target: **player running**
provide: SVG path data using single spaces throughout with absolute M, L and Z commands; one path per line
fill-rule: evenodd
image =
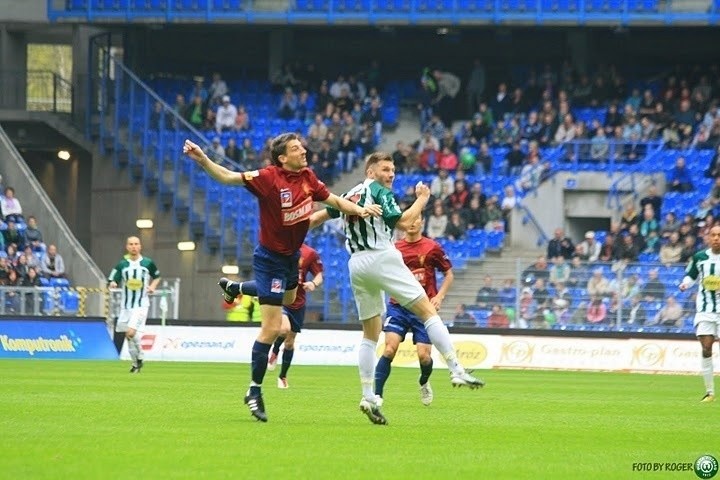
M 688 263 L 685 276 L 678 287 L 683 292 L 689 289 L 697 280 L 698 290 L 696 301 L 696 313 L 694 320 L 696 335 L 700 342 L 702 350 L 701 366 L 706 392 L 701 402 L 711 402 L 715 400 L 712 351 L 714 340 L 720 336 L 720 226 L 715 226 L 710 229 L 707 239 L 710 247 L 695 253 Z
M 323 264 L 316 250 L 306 244 L 302 244 L 300 249 L 298 289 L 296 299 L 292 305 L 283 307 L 283 316 L 281 334 L 274 342 L 268 361 L 268 370 L 275 370 L 280 348 L 284 344 L 281 366 L 277 384 L 278 388 L 283 389 L 290 388 L 287 379 L 287 373 L 290 367 L 294 353 L 294 343 L 296 335 L 300 332 L 303 325 L 306 307 L 306 292 L 312 292 L 322 284 L 323 278 Z M 313 275 L 312 281 L 306 281 L 308 273 Z
M 143 366 L 143 354 L 140 344 L 138 333 L 144 330 L 149 308 L 149 294 L 153 293 L 160 281 L 160 273 L 155 264 L 150 258 L 141 255 L 142 246 L 139 238 L 135 236 L 129 236 L 126 242 L 127 255 L 114 267 L 108 277 L 108 288 L 117 288 L 122 285 L 122 293 L 121 298 L 122 308 L 116 326 L 116 332 L 125 332 L 129 352 L 132 362 L 130 373 L 140 373 Z
M 383 329 L 385 333 L 385 349 L 375 368 L 375 392 L 377 405 L 382 407 L 384 386 L 390 374 L 392 362 L 401 342 L 403 342 L 408 331 L 412 331 L 413 342 L 416 346 L 421 372 L 419 379 L 421 403 L 429 406 L 433 399 L 433 393 L 429 380 L 433 367 L 431 352 L 432 346 L 423 322 L 408 309 L 397 304 L 392 298 L 387 308 L 386 320 Z M 407 228 L 405 238 L 395 243 L 396 248 L 401 252 L 403 261 L 424 289 L 435 309 L 439 311 L 442 302 L 454 279 L 451 262 L 442 248 L 437 242 L 422 235 L 424 223 L 421 216 Z M 443 272 L 444 279 L 438 291 L 435 271 Z
M 327 188 L 307 166 L 306 151 L 296 133 L 286 133 L 273 138 L 271 146 L 272 165 L 259 170 L 240 172 L 233 172 L 211 161 L 198 145 L 186 139 L 182 152 L 189 156 L 213 178 L 220 183 L 230 185 L 244 185 L 248 191 L 258 198 L 260 223 L 259 245 L 255 248 L 253 259 L 254 281 L 244 282 L 242 293 L 258 297 L 261 311 L 261 330 L 252 348 L 251 361 L 251 384 L 244 401 L 253 416 L 264 423 L 267 419 L 261 388 L 267 368 L 269 350 L 280 332 L 282 321 L 282 305 L 290 305 L 295 301 L 299 275 L 298 270 L 299 250 L 307 232 L 314 201 L 322 202 L 347 214 L 361 218 L 380 214 L 379 207 L 363 208 L 331 193 Z M 240 284 L 223 279 L 220 283 L 225 299 L 230 304 L 240 292 Z
M 376 402 L 374 390 L 375 351 L 382 327 L 381 316 L 385 312 L 384 291 L 394 298 L 398 303 L 419 317 L 424 324 L 430 340 L 444 357 L 451 372 L 451 383 L 456 386 L 466 385 L 472 388 L 482 387 L 485 383 L 470 375 L 459 363 L 448 331 L 421 285 L 403 262 L 402 256 L 392 242 L 393 228 L 407 230 L 421 215 L 430 195 L 429 188 L 421 183 L 416 186 L 416 201 L 404 212 L 400 211 L 391 189 L 395 174 L 395 169 L 391 155 L 383 152 L 376 152 L 368 156 L 366 163 L 366 180 L 350 190 L 344 197 L 361 206 L 381 205 L 383 214 L 380 218 L 364 219 L 358 216 L 343 215 L 347 247 L 351 254 L 349 264 L 350 280 L 363 330 L 363 338 L 359 348 L 359 369 L 363 395 L 359 407 L 374 424 L 386 424 L 387 421 Z M 310 225 L 315 226 L 330 218 L 339 216 L 341 212 L 331 208 L 314 213 Z

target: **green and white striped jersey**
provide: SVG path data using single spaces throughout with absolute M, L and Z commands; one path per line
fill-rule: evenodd
M 159 277 L 160 273 L 153 261 L 149 258 L 140 256 L 137 260 L 132 260 L 126 257 L 116 265 L 108 277 L 108 281 L 117 283 L 122 289 L 122 308 L 126 309 L 149 306 L 147 288 L 152 280 Z
M 697 312 L 714 313 L 720 313 L 720 254 L 713 254 L 711 249 L 705 249 L 694 254 L 690 260 L 686 269 L 686 276 L 698 283 L 698 292 L 696 302 L 696 306 Z
M 336 209 L 327 206 L 328 212 L 332 218 L 337 218 L 342 215 L 346 240 L 346 245 L 350 253 L 371 250 L 383 250 L 394 248 L 393 237 L 393 230 L 402 213 L 391 190 L 372 179 L 366 179 L 363 183 L 359 184 L 343 195 L 344 198 L 362 207 L 378 204 L 382 207 L 383 212 L 381 217 L 372 217 L 362 218 L 358 216 L 347 216 Z

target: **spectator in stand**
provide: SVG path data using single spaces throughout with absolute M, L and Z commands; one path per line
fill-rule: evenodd
M 599 297 L 603 297 L 610 293 L 610 283 L 607 278 L 603 274 L 602 268 L 597 268 L 593 271 L 592 276 L 588 281 L 586 288 L 589 295 Z
M 330 96 L 334 99 L 340 98 L 343 90 L 350 91 L 350 86 L 345 80 L 345 78 L 342 74 L 337 77 L 337 79 L 330 87 L 329 92 Z
M 697 250 L 696 241 L 696 237 L 692 235 L 687 235 L 683 240 L 683 247 L 681 253 L 680 259 L 680 263 L 685 264 L 689 261 Z
M 667 182 L 669 186 L 670 191 L 683 193 L 690 192 L 694 190 L 692 179 L 692 175 L 687 169 L 685 160 L 683 157 L 679 157 L 676 161 L 674 168 L 669 174 L 667 178 Z
M 623 123 L 622 114 L 618 112 L 618 108 L 616 104 L 612 103 L 608 107 L 604 123 L 604 128 L 606 136 L 612 136 L 616 128 L 622 126 Z
M 490 307 L 490 305 L 499 301 L 499 293 L 497 289 L 492 286 L 493 280 L 490 275 L 485 275 L 483 282 L 483 286 L 478 291 L 476 295 L 476 305 L 482 309 L 486 309 Z
M 648 205 L 651 205 L 655 214 L 656 219 L 660 221 L 661 210 L 662 206 L 662 198 L 658 194 L 656 185 L 652 184 L 648 189 L 647 195 L 640 200 L 640 208 L 643 209 Z
M 434 100 L 435 107 L 437 112 L 445 125 L 452 125 L 454 118 L 452 104 L 461 87 L 461 82 L 458 77 L 451 73 L 438 70 L 433 70 L 433 77 L 437 85 L 437 95 Z
M 293 90 L 289 87 L 287 87 L 284 92 L 283 96 L 282 96 L 278 106 L 277 115 L 281 118 L 288 120 L 295 118 L 298 102 L 297 96 L 293 92 Z
M 214 130 L 216 127 L 216 115 L 215 111 L 211 108 L 207 108 L 205 112 L 205 116 L 203 118 L 203 130 Z
M 191 104 L 186 110 L 186 119 L 194 128 L 199 129 L 203 129 L 204 122 L 202 100 L 201 96 L 194 96 Z
M 22 255 L 26 258 L 25 262 L 28 266 L 28 268 L 34 268 L 39 271 L 40 265 L 40 261 L 38 257 L 34 254 L 31 246 L 27 245 Z
M 373 100 L 371 103 L 370 109 L 364 112 L 361 117 L 361 124 L 365 125 L 369 125 L 372 129 L 375 135 L 379 139 L 382 135 L 382 123 L 383 121 L 382 114 L 378 100 Z
M 680 237 L 678 232 L 673 232 L 670 236 L 669 241 L 660 248 L 660 262 L 666 265 L 679 263 L 681 259 L 682 255 L 683 246 L 680 241 Z
M 563 121 L 558 127 L 555 133 L 554 138 L 554 143 L 559 144 L 569 142 L 575 139 L 576 135 L 576 126 L 572 114 L 568 113 L 563 117 Z
M 512 185 L 507 185 L 504 189 L 504 195 L 500 206 L 503 216 L 503 220 L 505 223 L 505 231 L 509 233 L 509 226 L 512 212 L 517 205 L 519 204 L 519 200 Z
M 18 230 L 15 222 L 11 219 L 7 221 L 7 225 L 6 230 L 2 231 L 2 235 L 4 239 L 4 244 L 9 246 L 14 244 L 18 250 L 22 251 L 25 247 L 26 239 L 23 231 Z
M 553 258 L 553 264 L 550 268 L 549 275 L 549 281 L 551 285 L 555 285 L 558 283 L 564 284 L 569 281 L 571 273 L 571 268 L 566 262 L 565 257 L 559 255 Z
M 445 145 L 442 150 L 442 152 L 439 156 L 438 161 L 438 168 L 447 170 L 451 171 L 455 171 L 458 166 L 458 158 L 448 145 Z
M 479 229 L 485 228 L 484 219 L 485 213 L 480 204 L 480 200 L 477 198 L 471 198 L 469 207 L 463 210 L 462 213 L 464 221 L 467 226 L 468 230 Z
M 659 232 L 659 223 L 656 219 L 655 211 L 654 213 L 652 206 L 648 205 L 643 211 L 643 219 L 640 224 L 640 233 L 643 237 L 647 238 L 651 231 Z
M 419 160 L 419 166 L 422 171 L 431 171 L 436 168 L 440 145 L 439 144 L 439 140 L 432 136 L 429 131 L 426 131 L 423 136 L 418 146 Z
M 617 254 L 617 247 L 614 234 L 607 234 L 604 242 L 601 248 L 600 256 L 599 257 L 599 261 L 604 262 L 612 262 L 618 259 Z
M 479 182 L 474 182 L 470 190 L 470 200 L 474 199 L 478 200 L 481 208 L 485 207 L 487 202 L 487 198 L 483 191 L 483 185 Z
M 541 278 L 544 280 L 548 280 L 550 275 L 550 270 L 547 261 L 546 257 L 541 255 L 536 259 L 535 263 L 531 265 L 523 271 L 522 276 L 522 280 L 526 285 L 530 285 L 534 283 L 537 278 Z
M 435 205 L 433 213 L 427 220 L 426 233 L 429 238 L 433 239 L 440 238 L 444 235 L 448 222 L 448 218 L 444 211 L 443 207 L 440 205 Z
M 466 188 L 466 184 L 464 180 L 455 179 L 454 192 L 448 196 L 447 200 L 448 208 L 459 211 L 469 206 L 470 194 Z
M 576 256 L 572 258 L 571 265 L 572 269 L 571 270 L 570 278 L 566 284 L 575 288 L 584 288 L 590 278 L 590 274 L 587 266 L 583 263 L 579 257 Z
M 484 212 L 483 223 L 484 223 L 486 231 L 495 231 L 497 232 L 504 231 L 504 226 L 503 215 L 498 205 L 497 196 L 492 196 L 487 200 Z
M 677 301 L 675 297 L 671 295 L 672 296 L 667 297 L 665 305 L 660 309 L 653 320 L 653 324 L 661 326 L 674 327 L 680 327 L 682 323 L 683 310 L 681 305 Z
M 240 151 L 236 143 L 236 139 L 232 137 L 228 139 L 227 147 L 225 147 L 225 157 L 237 163 L 241 162 L 240 161 Z
M 173 106 L 173 111 L 179 116 L 187 120 L 187 109 L 188 107 L 184 95 L 177 93 L 175 102 Z M 173 128 L 179 128 L 179 123 L 173 118 Z
M 580 257 L 581 260 L 593 263 L 597 261 L 599 257 L 601 248 L 600 244 L 595 240 L 595 231 L 587 231 L 583 242 L 579 243 L 576 247 L 576 255 Z
M 43 275 L 47 278 L 65 278 L 65 265 L 62 256 L 57 252 L 57 248 L 54 244 L 50 244 L 41 260 L 41 267 Z
M 219 137 L 214 137 L 211 145 L 207 147 L 206 152 L 209 158 L 210 158 L 216 163 L 221 163 L 225 154 L 225 150 L 221 144 Z
M 526 287 L 521 290 L 521 296 L 519 302 L 519 312 L 516 313 L 515 321 L 511 323 L 511 327 L 518 328 L 527 329 L 534 320 L 537 312 L 537 303 L 533 297 L 533 292 L 531 288 Z
M 625 203 L 625 208 L 621 217 L 620 226 L 621 230 L 628 230 L 631 225 L 635 225 L 640 224 L 641 218 L 637 210 L 633 201 L 630 200 Z
M 644 300 L 650 302 L 661 301 L 665 296 L 665 286 L 658 278 L 658 268 L 653 268 L 648 273 L 648 278 L 641 291 L 641 294 Z
M 508 328 L 510 324 L 508 315 L 500 304 L 494 304 L 492 308 L 490 315 L 489 314 L 488 319 L 487 328 Z
M 308 90 L 302 90 L 298 96 L 297 102 L 297 106 L 295 112 L 295 118 L 305 124 L 308 119 L 311 118 L 313 113 L 312 110 L 311 100 L 307 91 Z
M 153 110 L 150 114 L 149 123 L 149 129 L 155 131 L 160 130 L 162 124 L 163 128 L 165 124 L 164 122 L 163 107 L 162 102 L 158 101 L 154 105 Z
M 596 296 L 592 296 L 590 303 L 587 308 L 586 313 L 586 318 L 587 322 L 593 324 L 597 324 L 601 323 L 606 320 L 607 314 L 607 308 L 602 299 Z
M 20 254 L 17 258 L 16 264 L 14 268 L 18 275 L 21 280 L 27 275 L 29 267 L 27 263 L 27 259 L 24 254 Z
M 507 85 L 504 83 L 500 83 L 497 89 L 497 93 L 492 97 L 488 107 L 493 113 L 494 118 L 499 122 L 503 121 L 506 113 L 510 113 L 511 101 L 507 91 Z
M 349 132 L 344 132 L 337 152 L 338 162 L 345 172 L 350 172 L 355 167 L 357 144 L 353 141 Z
M 187 98 L 191 98 L 195 99 L 196 97 L 200 98 L 201 112 L 203 106 L 208 99 L 209 94 L 207 90 L 204 86 L 204 77 L 200 76 L 193 77 L 194 85 Z
M 468 79 L 466 88 L 467 102 L 467 113 L 468 117 L 478 110 L 479 106 L 483 99 L 483 95 L 486 87 L 486 75 L 484 66 L 479 59 L 475 59 L 473 68 Z
M 436 198 L 440 198 L 444 192 L 446 195 L 448 195 L 454 192 L 455 184 L 453 180 L 449 175 L 448 171 L 444 169 L 440 169 L 437 176 L 432 179 L 430 186 L 430 191 L 432 196 Z
M 476 326 L 476 321 L 473 315 L 466 311 L 466 304 L 459 304 L 456 308 L 456 312 L 453 321 L 453 325 L 460 326 Z
M 720 177 L 720 142 L 719 142 L 715 153 L 708 168 L 705 172 L 705 176 L 708 178 L 716 178 Z
M 250 128 L 250 121 L 248 112 L 246 110 L 244 105 L 240 105 L 237 110 L 238 112 L 235 121 L 234 129 L 236 132 L 243 131 L 248 131 Z
M 538 112 L 534 111 L 529 112 L 527 120 L 521 129 L 520 138 L 521 141 L 526 143 L 532 141 L 538 141 L 540 137 L 540 134 L 542 127 L 538 119 Z
M 539 310 L 543 310 L 550 307 L 551 301 L 551 296 L 550 292 L 546 287 L 545 280 L 538 278 L 535 282 L 532 288 L 533 290 L 533 296 L 536 301 Z
M 547 258 L 554 258 L 558 256 L 561 256 L 568 260 L 573 256 L 575 249 L 574 245 L 571 239 L 566 236 L 564 230 L 561 228 L 556 228 L 552 239 L 548 242 L 547 253 Z
M 492 126 L 486 122 L 482 114 L 476 113 L 473 117 L 473 121 L 469 130 L 469 141 L 471 145 L 478 145 L 488 141 L 492 133 Z
M 444 237 L 445 237 L 453 241 L 459 240 L 464 238 L 467 230 L 466 226 L 461 216 L 460 212 L 456 210 L 451 212 L 450 218 L 445 230 Z
M 214 73 L 212 78 L 213 80 L 208 90 L 209 98 L 209 102 L 212 107 L 219 104 L 222 98 L 224 102 L 224 98 L 229 92 L 226 82 L 224 81 L 219 73 Z
M 485 174 L 490 174 L 492 171 L 492 167 L 493 159 L 490 153 L 489 147 L 487 142 L 482 142 L 479 147 L 478 151 L 475 158 L 475 163 L 478 169 L 478 173 Z
M 520 142 L 514 142 L 511 149 L 508 153 L 505 158 L 507 167 L 506 172 L 506 176 L 511 176 L 519 175 L 521 172 L 525 157 L 525 154 L 522 152 Z
M 627 323 L 631 325 L 636 325 L 640 326 L 646 324 L 647 320 L 647 314 L 643 304 L 641 296 L 638 293 L 630 298 L 630 310 L 627 315 Z
M 447 131 L 445 126 L 440 118 L 437 114 L 432 114 L 429 122 L 423 130 L 428 132 L 435 138 L 440 141 L 444 138 Z
M 259 167 L 258 157 L 258 153 L 255 149 L 250 138 L 246 138 L 243 142 L 242 148 L 239 153 L 239 160 L 243 166 L 244 166 L 249 170 L 251 170 Z
M 324 140 L 320 150 L 318 153 L 319 159 L 319 164 L 318 168 L 315 168 L 318 178 L 328 185 L 332 185 L 334 182 L 335 172 L 337 160 L 337 151 L 332 150 L 329 140 Z
M 630 262 L 636 261 L 638 257 L 641 250 L 636 242 L 634 242 L 632 235 L 627 233 L 622 235 L 621 239 L 620 244 L 617 249 L 617 259 L 624 260 Z
M 661 241 L 659 235 L 656 231 L 651 231 L 647 238 L 645 240 L 645 248 L 640 252 L 643 253 L 650 254 L 654 255 L 659 253 L 661 246 Z
M 4 197 L 0 197 L 0 212 L 5 222 L 9 222 L 11 220 L 17 223 L 18 222 L 23 220 L 22 208 L 17 198 L 15 198 L 15 190 L 11 187 L 6 187 L 4 193 Z
M 609 142 L 606 137 L 605 132 L 601 127 L 596 132 L 591 141 L 590 152 L 590 159 L 594 161 L 602 163 L 608 161 L 609 157 Z

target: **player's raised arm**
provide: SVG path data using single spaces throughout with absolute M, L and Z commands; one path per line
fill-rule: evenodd
M 350 216 L 358 216 L 364 218 L 371 216 L 376 217 L 382 215 L 382 208 L 378 205 L 374 204 L 366 207 L 361 207 L 350 201 L 331 193 L 327 199 L 322 202 L 327 205 L 338 210 L 343 213 Z
M 183 153 L 191 158 L 201 167 L 214 179 L 220 183 L 228 185 L 244 185 L 244 177 L 242 173 L 231 171 L 224 167 L 213 162 L 202 150 L 198 145 L 187 139 L 183 146 Z
M 699 272 L 697 265 L 695 256 L 693 256 L 688 264 L 686 268 L 685 275 L 682 281 L 679 286 L 679 290 L 683 292 L 692 287 L 697 279 Z
M 423 211 L 429 200 L 430 194 L 430 188 L 421 182 L 415 187 L 416 198 L 415 202 L 406 210 L 402 214 L 395 226 L 397 228 L 401 230 L 405 230 L 409 227 L 421 216 Z

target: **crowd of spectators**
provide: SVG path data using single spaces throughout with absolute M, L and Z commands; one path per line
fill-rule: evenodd
M 0 198 L 0 287 L 36 287 L 45 284 L 47 279 L 56 278 L 65 278 L 65 268 L 62 256 L 58 253 L 55 244 L 45 245 L 42 233 L 38 226 L 37 219 L 31 215 L 25 217 L 20 200 L 16 197 L 14 187 L 0 187 L 3 193 Z M 20 311 L 21 294 L 9 288 L 5 292 L 5 311 L 13 312 Z M 31 301 L 31 297 L 27 296 L 26 301 Z

